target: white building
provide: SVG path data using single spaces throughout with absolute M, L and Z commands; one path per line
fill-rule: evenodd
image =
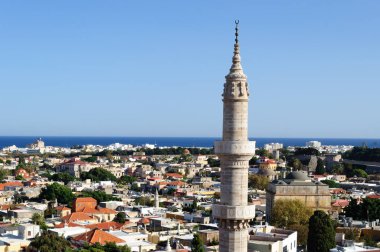
M 270 144 L 265 144 L 264 147 L 264 149 L 270 152 L 281 149 L 283 148 L 283 144 L 279 143 L 268 143 Z
M 290 252 L 297 252 L 297 232 L 291 230 L 277 229 L 272 226 L 268 226 L 264 225 L 265 226 L 255 226 L 253 231 L 254 235 L 250 235 L 248 246 L 248 251 L 273 252 L 281 252 L 285 251 Z
M 306 147 L 317 148 L 321 148 L 322 144 L 321 142 L 317 141 L 308 141 L 310 142 L 306 142 Z
M 371 251 L 375 252 L 376 251 L 380 251 L 379 248 L 367 246 L 364 246 L 364 243 L 355 243 L 354 241 L 350 240 L 346 240 L 343 245 L 344 246 L 338 246 L 332 249 L 330 249 L 330 252 L 356 252 L 361 251 L 359 252 Z

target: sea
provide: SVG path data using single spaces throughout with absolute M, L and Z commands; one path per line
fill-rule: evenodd
M 221 139 L 214 137 L 95 137 L 63 136 L 0 136 L 0 148 L 15 145 L 20 148 L 22 148 L 40 138 L 44 141 L 46 146 L 71 147 L 77 145 L 85 145 L 89 144 L 106 146 L 114 143 L 127 144 L 138 146 L 146 144 L 154 144 L 158 147 L 169 147 L 173 146 L 186 147 L 212 147 L 214 142 Z M 366 146 L 372 148 L 380 148 L 380 139 L 341 138 L 274 138 L 254 137 L 249 139 L 256 141 L 256 147 L 262 147 L 267 143 L 282 143 L 285 147 L 290 146 L 305 146 L 306 142 L 311 141 L 320 141 L 324 145 L 339 145 Z

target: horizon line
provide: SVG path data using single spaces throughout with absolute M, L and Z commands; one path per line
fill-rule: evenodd
M 79 137 L 86 138 L 84 137 L 99 138 L 210 138 L 219 139 L 223 137 L 221 136 L 218 137 L 214 136 L 100 136 L 80 135 L 0 135 L 0 137 L 34 137 L 38 138 L 49 137 Z M 255 137 L 249 136 L 249 139 L 261 139 L 265 138 L 274 139 L 286 139 L 290 138 L 295 139 L 313 139 L 311 138 L 318 139 L 366 139 L 371 140 L 376 139 L 380 140 L 380 137 L 265 137 L 259 136 L 261 137 Z

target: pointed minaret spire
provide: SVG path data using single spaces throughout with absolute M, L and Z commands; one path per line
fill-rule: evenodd
M 235 20 L 235 36 L 234 53 L 232 63 L 233 63 L 230 69 L 230 72 L 228 76 L 226 77 L 237 77 L 233 75 L 235 74 L 239 74 L 244 75 L 241 77 L 245 77 L 242 67 L 240 63 L 241 62 L 240 55 L 239 41 L 238 39 L 239 33 L 239 29 L 238 24 L 239 26 L 239 20 Z
M 223 95 L 225 99 L 230 99 L 234 100 L 239 99 L 247 99 L 249 95 L 248 88 L 247 78 L 243 71 L 241 64 L 240 53 L 239 41 L 238 37 L 239 33 L 239 20 L 235 20 L 235 37 L 234 52 L 232 60 L 232 65 L 230 69 L 229 73 L 226 77 L 226 81 Z

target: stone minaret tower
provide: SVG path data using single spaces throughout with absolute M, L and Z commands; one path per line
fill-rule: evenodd
M 222 141 L 215 141 L 215 153 L 219 156 L 221 163 L 221 197 L 220 204 L 213 204 L 213 216 L 218 220 L 219 226 L 219 251 L 224 252 L 231 251 L 246 252 L 249 238 L 248 233 L 249 221 L 253 219 L 255 215 L 255 207 L 252 205 L 248 205 L 248 175 L 249 161 L 255 153 L 255 142 L 248 141 L 248 95 L 249 97 L 247 78 L 243 71 L 240 61 L 240 55 L 238 37 L 238 21 L 235 21 L 236 27 L 233 62 L 229 73 L 226 77 L 223 94 L 223 136 Z
M 158 191 L 156 188 L 155 197 L 155 201 L 154 199 L 155 207 L 157 210 L 159 207 L 159 196 Z

